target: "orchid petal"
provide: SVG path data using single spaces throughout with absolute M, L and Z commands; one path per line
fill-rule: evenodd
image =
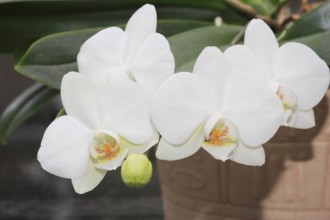
M 104 69 L 107 69 L 114 66 L 123 65 L 123 59 L 125 46 L 126 36 L 125 32 L 121 29 L 116 27 L 111 27 L 100 31 L 87 40 L 81 47 L 77 57 L 77 61 L 78 67 L 80 73 L 86 74 L 91 76 L 96 74 Z
M 175 64 L 173 55 L 170 49 L 169 43 L 165 37 L 157 33 L 153 33 L 146 39 L 131 65 L 131 70 L 133 75 L 135 79 L 139 84 L 143 85 L 152 90 L 158 88 L 163 81 L 174 73 Z
M 273 75 L 272 70 L 274 66 L 277 53 L 279 46 L 276 38 L 273 32 L 265 22 L 259 19 L 253 19 L 248 25 L 245 34 L 244 45 L 251 49 L 259 65 L 261 73 L 264 74 L 265 79 L 271 79 Z
M 107 68 L 103 68 L 103 69 L 98 71 L 98 72 L 95 71 L 90 77 L 92 81 L 96 86 L 100 87 L 104 87 L 107 83 L 112 82 L 114 82 L 122 80 L 130 80 L 128 73 L 128 69 L 123 66 L 116 66 L 118 67 Z
M 149 4 L 145 4 L 132 15 L 128 22 L 126 26 L 125 31 L 127 35 L 127 44 L 125 52 L 125 60 L 127 63 L 131 63 L 140 48 L 149 35 L 156 32 L 157 21 L 157 17 L 156 10 L 154 6 Z
M 131 154 L 140 154 L 144 153 L 152 147 L 158 143 L 159 139 L 159 135 L 157 131 L 155 131 L 152 137 L 146 142 L 142 144 L 134 144 L 130 142 L 124 138 L 120 138 L 120 142 L 122 146 L 127 147 L 129 151 L 128 153 Z
M 283 107 L 282 103 L 276 94 L 270 90 L 263 80 L 259 80 L 256 78 L 246 77 L 241 75 L 233 78 L 227 82 L 225 90 L 224 102 L 225 104 L 222 114 L 228 119 L 234 122 L 238 130 L 240 139 L 246 144 L 250 146 L 257 146 L 269 140 L 276 132 L 282 122 L 283 117 Z
M 296 118 L 295 119 L 294 123 L 290 124 L 291 123 L 287 124 L 287 126 L 296 128 L 301 129 L 307 129 L 311 128 L 315 126 L 315 117 L 314 112 L 313 110 L 305 111 L 301 111 L 297 110 L 297 111 L 293 113 L 292 117 Z
M 70 116 L 63 116 L 58 118 L 53 122 L 49 126 L 46 130 L 41 143 L 41 146 L 38 152 L 38 160 L 43 168 L 45 170 L 60 177 L 67 178 L 77 178 L 82 176 L 87 172 L 89 156 L 88 151 L 88 145 L 93 133 L 94 132 L 90 130 L 74 118 Z
M 93 163 L 91 159 L 90 158 L 88 169 L 85 175 L 79 178 L 71 179 L 75 192 L 79 194 L 83 194 L 92 190 L 97 186 L 98 186 L 105 176 L 107 172 L 106 170 L 96 168 Z
M 263 146 L 251 147 L 250 147 L 246 145 L 241 142 L 239 142 L 237 147 L 235 151 L 235 153 L 231 159 L 232 160 L 236 162 L 244 165 L 253 166 L 262 166 L 265 162 L 265 152 Z
M 100 107 L 100 113 L 102 117 L 103 127 L 110 129 L 117 133 L 120 136 L 135 144 L 140 144 L 144 143 L 150 139 L 154 132 L 150 117 L 150 110 L 149 110 L 152 93 L 142 86 L 130 81 L 120 81 L 108 84 L 100 95 L 99 103 Z
M 211 146 L 203 144 L 202 143 L 202 148 L 210 154 L 216 159 L 218 160 L 225 161 L 231 158 L 232 154 L 233 154 L 234 150 L 236 147 L 236 143 L 231 143 L 226 146 L 218 147 Z
M 199 150 L 204 139 L 204 136 L 203 125 L 201 125 L 197 127 L 197 128 L 192 134 L 186 142 L 180 145 L 174 145 L 170 143 L 163 138 L 162 137 L 160 141 L 156 152 L 156 156 L 158 159 L 171 161 L 176 160 L 182 159 L 190 156 L 197 152 Z
M 248 47 L 240 45 L 236 45 L 228 48 L 224 53 L 227 59 L 231 65 L 231 70 L 233 74 L 238 75 L 246 75 L 260 77 L 265 78 L 259 69 L 258 64 L 252 52 Z
M 229 64 L 223 53 L 216 47 L 206 47 L 197 58 L 194 68 L 193 73 L 199 78 L 206 93 L 206 98 L 209 104 L 208 104 L 214 111 L 218 111 L 222 105 L 223 88 L 226 83 L 227 79 L 231 77 L 231 72 Z
M 61 97 L 64 108 L 66 111 L 67 115 L 71 115 L 87 126 L 92 129 L 97 129 L 100 124 L 101 119 L 99 115 L 99 111 L 97 102 L 97 98 L 99 94 L 99 87 L 93 83 L 90 79 L 83 75 L 75 72 L 70 72 L 64 76 L 62 80 L 61 91 Z
M 275 80 L 286 85 L 291 89 L 292 89 L 297 96 L 297 108 L 304 111 L 309 110 L 318 103 L 319 103 L 328 88 L 330 78 L 328 66 L 317 54 L 308 47 L 299 43 L 287 43 L 282 46 L 279 51 L 278 65 L 276 71 Z
M 283 126 L 294 127 L 294 124 L 296 124 L 296 119 L 298 118 L 294 117 L 297 115 L 294 115 L 294 111 L 291 109 L 285 109 L 284 112 L 284 116 L 282 122 L 282 124 Z
M 156 127 L 162 136 L 170 143 L 176 145 L 184 144 L 188 139 L 194 131 L 210 113 L 205 100 L 205 97 L 202 86 L 199 79 L 193 74 L 185 72 L 181 72 L 173 75 L 163 83 L 153 96 L 151 107 L 151 117 Z

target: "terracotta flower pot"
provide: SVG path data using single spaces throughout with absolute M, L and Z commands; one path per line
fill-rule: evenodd
M 281 128 L 273 139 L 264 145 L 266 153 L 266 164 L 261 167 L 248 167 L 230 161 L 225 163 L 214 159 L 202 149 L 196 154 L 188 158 L 174 162 L 158 161 L 158 166 L 163 197 L 165 220 L 228 220 L 241 219 L 286 220 L 330 220 L 330 116 L 329 111 L 330 91 L 315 109 L 316 127 L 306 130 L 302 130 L 286 128 Z

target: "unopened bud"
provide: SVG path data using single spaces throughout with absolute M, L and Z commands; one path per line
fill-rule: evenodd
M 128 187 L 135 188 L 141 188 L 149 183 L 151 179 L 152 175 L 152 164 L 146 156 L 142 154 L 130 154 L 123 163 L 121 169 L 121 176 L 123 181 Z

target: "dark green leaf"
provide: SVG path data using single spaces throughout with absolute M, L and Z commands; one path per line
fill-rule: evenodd
M 207 26 L 210 26 L 214 24 L 210 22 L 191 20 L 160 20 L 158 23 L 157 28 L 157 32 L 161 33 L 162 34 L 166 37 L 170 37 L 171 36 L 179 33 L 188 31 L 189 30 Z
M 91 36 L 101 29 L 98 28 L 96 29 L 91 29 L 68 32 L 51 35 L 41 39 L 34 43 L 18 62 L 15 68 L 18 72 L 32 79 L 40 82 L 52 88 L 59 89 L 63 75 L 70 71 L 77 71 L 76 57 L 81 45 Z M 208 22 L 204 22 L 185 20 L 171 20 L 165 21 L 158 21 L 158 31 L 166 36 L 170 36 L 176 33 L 195 28 L 210 25 Z
M 48 88 L 40 84 L 35 84 L 23 92 L 14 100 L 9 104 L 2 114 L 0 120 L 0 141 L 2 144 L 6 144 L 8 136 L 12 131 L 20 125 L 31 116 L 42 108 L 54 97 L 58 94 L 58 91 Z
M 90 28 L 111 26 L 122 23 L 126 23 L 130 16 L 144 3 L 148 2 L 156 5 L 159 19 L 191 19 L 207 21 L 211 21 L 217 16 L 222 16 L 226 22 L 243 23 L 247 22 L 246 18 L 241 15 L 222 1 L 207 0 L 203 1 L 195 0 L 188 1 L 166 0 L 141 1 L 131 0 L 120 0 L 102 1 L 98 0 L 92 1 L 80 0 L 72 1 L 12 1 L 0 4 L 0 42 L 2 42 L 0 49 L 0 53 L 12 53 L 15 48 L 23 43 L 30 43 L 43 36 L 59 32 Z
M 16 71 L 27 77 L 59 90 L 62 76 L 70 71 L 77 71 L 76 58 L 77 54 L 82 43 L 99 30 L 99 29 L 95 30 L 88 30 L 59 34 L 55 34 L 41 39 L 34 43 L 15 66 Z
M 287 31 L 284 40 L 287 40 L 314 34 L 322 32 L 330 31 L 330 1 L 326 1 L 325 3 L 305 14 L 290 27 Z
M 56 116 L 56 118 L 66 115 L 66 112 L 64 108 L 62 108 L 58 113 Z
M 185 71 L 192 71 L 193 65 L 197 57 L 203 49 L 207 46 L 216 46 L 223 49 L 229 46 L 235 37 L 243 28 L 239 26 L 223 26 L 221 27 L 208 27 L 196 29 L 173 36 L 168 39 L 173 53 L 175 58 L 176 64 L 176 72 Z
M 270 0 L 240 0 L 243 2 L 251 6 L 255 9 L 258 14 L 262 15 L 271 16 L 276 9 L 277 4 L 272 4 L 275 3 Z

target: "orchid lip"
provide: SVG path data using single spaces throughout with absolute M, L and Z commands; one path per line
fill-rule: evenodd
M 219 147 L 232 146 L 232 144 L 236 144 L 238 139 L 238 133 L 236 128 L 234 124 L 229 120 L 225 119 L 225 118 L 222 114 L 218 114 L 213 116 L 206 122 L 204 129 L 205 140 L 204 144 L 207 146 Z
M 119 136 L 115 133 L 111 131 L 107 130 L 102 130 L 104 131 L 100 131 L 96 132 L 90 145 L 90 154 L 92 158 L 93 158 L 96 165 L 104 163 L 112 160 L 117 157 L 123 152 L 123 148 L 121 147 L 120 142 Z
M 288 87 L 284 85 L 280 85 L 276 93 L 281 100 L 285 109 L 290 109 L 294 110 L 296 109 L 297 101 L 297 97 L 295 93 Z
M 280 99 L 282 101 L 285 115 L 283 123 L 286 127 L 287 126 L 290 124 L 294 123 L 295 117 L 294 119 L 294 115 L 297 110 L 297 97 L 295 93 L 288 87 L 284 85 L 280 85 L 276 93 L 277 95 Z
M 212 131 L 212 130 L 216 124 L 219 120 L 223 120 L 224 118 L 225 117 L 221 114 L 216 113 L 208 119 L 205 125 L 204 130 L 204 135 L 205 139 L 207 139 Z

